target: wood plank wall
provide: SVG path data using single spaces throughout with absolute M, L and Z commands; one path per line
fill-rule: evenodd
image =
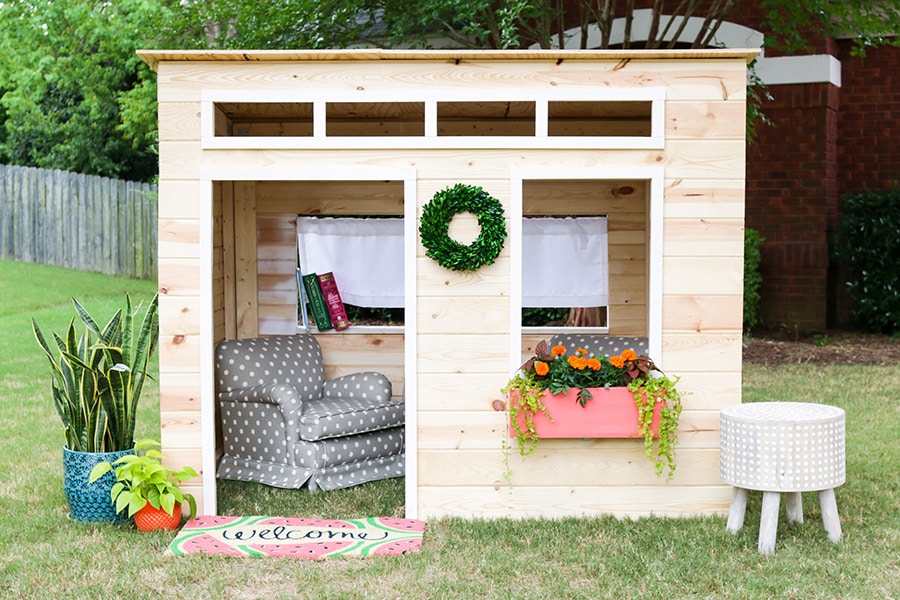
M 159 62 L 160 114 L 160 216 L 183 233 L 160 244 L 161 332 L 161 405 L 164 447 L 172 462 L 200 467 L 201 426 L 197 404 L 200 382 L 200 283 L 199 212 L 196 200 L 210 197 L 199 185 L 201 170 L 216 169 L 223 172 L 344 170 L 350 176 L 355 168 L 416 169 L 416 213 L 438 190 L 459 182 L 482 186 L 510 209 L 509 168 L 665 167 L 661 363 L 670 374 L 681 376 L 680 388 L 689 393 L 682 422 L 678 473 L 670 485 L 655 477 L 635 442 L 608 440 L 548 440 L 524 463 L 513 456 L 511 487 L 504 479 L 505 414 L 491 408 L 509 374 L 508 294 L 510 242 L 494 264 L 472 273 L 449 272 L 434 264 L 417 243 L 416 274 L 417 358 L 417 399 L 407 398 L 418 417 L 418 448 L 409 448 L 418 481 L 416 513 L 423 517 L 454 514 L 466 516 L 612 514 L 637 516 L 721 513 L 727 509 L 730 491 L 718 476 L 718 408 L 740 401 L 744 156 L 745 64 L 742 58 L 691 60 L 690 55 L 674 54 L 670 58 L 632 53 L 624 60 L 442 60 L 432 58 L 384 61 L 349 60 L 285 62 Z M 467 91 L 534 88 L 562 94 L 568 89 L 666 87 L 664 149 L 599 150 L 557 149 L 405 149 L 385 143 L 385 149 L 297 150 L 203 150 L 200 143 L 201 96 L 204 90 L 252 91 L 262 102 L 268 92 L 358 90 L 399 92 L 426 79 L 438 88 Z M 260 202 L 275 202 L 276 194 L 259 194 L 265 175 L 241 191 L 256 187 L 254 208 L 234 202 L 235 259 L 229 266 L 223 239 L 222 264 L 213 264 L 215 304 L 215 337 L 229 334 L 231 318 L 237 331 L 254 307 L 241 305 L 239 282 L 249 254 L 237 249 L 249 234 L 255 246 L 257 230 L 248 228 L 249 211 L 260 212 Z M 329 352 L 342 353 L 345 344 L 366 348 L 367 341 L 349 335 L 324 336 Z M 295 212 L 292 204 L 288 210 L 272 208 L 274 229 L 284 229 L 283 216 Z M 223 233 L 229 216 L 227 182 L 221 185 Z M 235 277 L 235 306 L 229 315 L 229 279 Z M 386 355 L 402 353 L 402 343 Z

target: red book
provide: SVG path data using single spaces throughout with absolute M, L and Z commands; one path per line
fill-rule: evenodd
M 350 325 L 333 273 L 330 272 L 318 275 L 319 282 L 332 323 L 335 330 L 343 330 L 349 327 Z

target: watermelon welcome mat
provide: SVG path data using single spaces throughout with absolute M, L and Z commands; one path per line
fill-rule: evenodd
M 230 516 L 201 516 L 187 522 L 169 546 L 167 553 L 180 556 L 199 553 L 203 554 L 254 557 L 290 557 L 310 559 L 321 559 L 338 556 L 368 556 L 405 554 L 420 549 L 425 525 L 423 521 L 403 518 L 377 517 L 346 520 L 332 520 L 259 516 L 234 517 Z

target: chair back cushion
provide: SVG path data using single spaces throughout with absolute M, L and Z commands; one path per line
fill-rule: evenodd
M 591 356 L 614 356 L 627 349 L 632 349 L 639 355 L 647 354 L 648 342 L 647 338 L 584 334 L 557 334 L 550 338 L 549 346 L 561 345 L 565 346 L 568 354 L 574 354 L 577 348 L 584 348 Z
M 322 354 L 319 344 L 312 335 L 300 334 L 255 338 L 226 340 L 219 343 L 216 350 L 216 374 L 219 393 L 261 385 L 276 384 L 286 384 L 295 388 L 303 401 L 319 399 L 322 393 L 324 370 Z

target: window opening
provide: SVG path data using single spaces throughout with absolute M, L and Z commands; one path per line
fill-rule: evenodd
M 230 102 L 232 103 L 215 103 L 215 120 L 214 129 L 216 137 L 311 137 L 313 133 L 313 102 L 286 103 Z
M 609 300 L 607 218 L 603 216 L 591 217 L 523 217 L 523 272 L 522 325 L 526 327 L 607 327 L 607 308 Z
M 607 137 L 649 137 L 651 133 L 652 102 L 648 101 L 549 101 L 548 106 L 548 136 Z
M 403 218 L 393 217 L 301 216 L 297 220 L 298 268 L 300 275 L 333 273 L 339 289 L 350 325 L 367 325 L 392 326 L 404 324 L 404 292 L 403 251 L 404 247 Z M 317 327 L 312 306 L 303 306 L 311 300 L 301 292 L 299 317 L 302 325 L 304 307 L 311 328 Z
M 437 102 L 437 128 L 438 136 L 535 136 L 535 101 L 467 101 L 465 102 Z
M 326 107 L 326 135 L 330 137 L 338 137 L 357 136 L 361 137 L 424 136 L 425 130 L 425 110 L 423 102 L 327 102 Z

